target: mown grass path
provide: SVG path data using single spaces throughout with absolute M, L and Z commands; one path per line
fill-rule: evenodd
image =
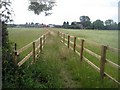
M 51 37 L 48 39 L 46 44 L 43 50 L 42 57 L 41 55 L 40 59 L 42 58 L 43 61 L 47 63 L 45 64 L 48 64 L 46 69 L 47 69 L 49 70 L 45 72 L 50 72 L 47 74 L 55 74 L 49 78 L 51 78 L 51 82 L 54 83 L 52 85 L 54 86 L 48 86 L 50 87 L 54 87 L 58 86 L 56 87 L 72 88 L 74 87 L 74 88 L 80 86 L 80 85 L 77 86 L 76 82 L 73 79 L 72 81 L 72 77 L 71 75 L 68 71 L 66 67 L 65 62 L 67 59 L 68 56 L 69 58 L 68 52 L 69 54 L 69 50 L 61 43 L 60 42 L 56 34 L 57 33 L 51 32 Z M 57 82 L 53 82 L 54 80 L 55 78 L 56 80 L 54 81 L 58 81 Z
M 85 62 L 80 63 L 80 59 L 78 55 L 71 50 L 67 48 L 64 44 L 60 42 L 60 40 L 57 35 L 57 34 L 52 31 L 51 32 L 51 36 L 48 38 L 45 46 L 42 53 L 41 53 L 40 57 L 37 61 L 35 65 L 36 75 L 35 79 L 36 83 L 34 87 L 40 88 L 38 87 L 56 88 L 87 88 L 85 87 L 92 88 L 101 88 L 110 87 L 114 88 L 119 86 L 118 85 L 106 77 L 105 77 L 104 81 L 100 80 L 100 77 L 98 72 L 96 71 L 89 65 Z

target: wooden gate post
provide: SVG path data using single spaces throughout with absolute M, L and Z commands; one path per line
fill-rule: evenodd
M 80 53 L 80 60 L 82 61 L 83 60 L 83 56 L 84 44 L 84 40 L 82 38 L 81 42 L 81 46 Z
M 74 37 L 74 51 L 75 53 L 76 43 L 76 37 Z
M 104 72 L 106 59 L 106 54 L 107 46 L 102 45 L 101 48 L 101 54 L 100 67 L 100 73 L 101 79 L 104 79 Z
M 35 63 L 36 58 L 35 51 L 35 42 L 33 42 L 33 62 Z
M 70 39 L 70 35 L 68 35 L 68 47 L 69 49 Z

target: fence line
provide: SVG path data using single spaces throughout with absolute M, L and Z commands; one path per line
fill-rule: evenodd
M 101 45 L 100 45 L 97 43 L 92 41 L 88 41 L 88 40 L 81 38 L 83 39 L 80 39 L 78 36 L 78 40 L 81 40 L 81 44 L 81 45 L 76 44 L 76 38 L 75 36 L 71 36 L 69 35 L 58 31 L 58 36 L 61 37 L 61 42 L 62 42 L 69 48 L 75 51 L 80 57 L 81 61 L 84 60 L 94 68 L 96 69 L 94 70 L 96 70 L 100 73 L 101 79 L 103 79 L 105 75 L 111 79 L 115 82 L 120 85 L 120 82 L 119 82 L 114 78 L 108 74 L 104 71 L 105 69 L 105 63 L 107 63 L 116 69 L 120 70 L 120 66 L 117 64 L 111 61 L 106 58 L 106 51 L 109 50 L 113 52 L 120 52 L 120 49 L 113 48 L 109 46 Z M 84 42 L 92 43 L 93 44 L 97 47 L 101 48 L 101 55 L 99 55 L 88 49 L 84 47 Z M 90 55 L 94 56 L 98 59 L 100 60 L 100 68 L 93 63 L 83 55 L 83 51 L 85 51 L 89 53 Z M 76 46 L 80 48 L 80 51 L 78 51 L 76 50 Z M 73 42 L 69 40 L 71 39 L 69 38 L 75 38 Z M 70 46 L 70 43 L 75 46 L 72 47 Z M 67 36 L 67 38 L 64 37 Z
M 34 41 L 21 48 L 17 50 L 16 43 L 15 44 L 15 50 L 14 54 L 15 52 L 14 57 L 14 64 L 19 67 L 25 63 L 31 56 L 33 56 L 33 60 L 32 63 L 35 63 L 36 61 L 36 59 L 40 52 L 42 52 L 42 50 L 44 46 L 44 45 L 46 42 L 46 40 L 50 34 L 49 30 L 48 32 L 44 34 L 40 37 Z M 18 57 L 20 54 L 21 53 L 30 47 L 31 45 L 32 47 L 32 51 L 24 57 L 21 61 L 17 62 Z

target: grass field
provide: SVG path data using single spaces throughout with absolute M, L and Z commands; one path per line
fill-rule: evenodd
M 80 30 L 66 29 L 56 29 L 59 30 L 62 32 L 75 36 L 83 38 L 94 41 L 100 44 L 108 45 L 113 47 L 118 48 L 118 31 L 116 30 Z
M 32 88 L 30 87 L 37 88 L 48 88 L 52 87 L 75 88 L 116 88 L 119 86 L 111 80 L 106 77 L 105 77 L 104 81 L 100 79 L 99 73 L 96 71 L 89 65 L 85 62 L 80 63 L 80 59 L 79 56 L 72 51 L 66 47 L 60 42 L 60 38 L 58 38 L 57 34 L 53 33 L 51 33 L 51 35 L 48 39 L 46 44 L 43 50 L 43 52 L 40 56 L 40 57 L 37 61 L 37 63 L 32 65 L 28 68 L 26 68 L 27 62 L 24 66 L 20 67 L 24 70 L 24 73 L 22 77 L 21 75 L 21 83 L 23 83 L 23 87 L 27 87 Z M 76 30 L 72 30 L 56 29 L 50 29 L 51 31 L 58 30 L 63 32 L 68 33 L 72 35 L 77 36 L 91 40 L 104 44 L 108 44 L 114 47 L 119 47 L 114 43 L 119 43 L 117 42 L 118 38 L 115 36 L 117 35 L 117 31 L 110 31 L 111 32 L 110 36 L 108 35 L 109 31 L 96 31 L 80 30 L 81 31 Z M 9 29 L 9 37 L 12 42 L 16 42 L 18 46 L 18 48 L 20 48 L 36 39 L 44 33 L 46 32 L 46 29 L 30 28 L 23 28 L 15 29 L 17 28 L 13 29 Z M 111 73 L 115 74 L 114 71 Z M 103 36 L 98 36 L 98 35 L 102 35 Z M 91 56 L 88 57 L 91 58 Z
M 17 47 L 18 49 L 22 47 L 35 40 L 40 37 L 40 36 L 46 32 L 47 32 L 47 30 L 43 28 L 42 29 L 38 28 L 10 28 L 8 29 L 9 33 L 9 38 L 11 42 L 17 43 Z
M 114 30 L 101 30 L 103 31 L 97 30 L 76 30 L 70 29 L 72 30 L 68 29 L 55 29 L 57 28 L 51 30 L 58 30 L 58 31 L 60 30 L 61 32 L 68 33 L 68 34 L 83 38 L 94 41 L 100 44 L 109 45 L 113 47 L 118 48 L 118 31 L 116 30 L 112 31 Z M 15 42 L 19 44 L 20 46 L 18 47 L 21 47 L 28 43 L 29 43 L 29 42 L 34 40 L 46 31 L 46 29 L 26 28 L 24 28 L 20 29 L 22 28 L 18 28 L 17 29 L 16 28 L 12 28 L 12 30 L 9 29 L 9 35 L 10 33 L 9 37 L 10 35 L 10 40 Z M 21 31 L 18 31 L 17 30 L 19 30 Z M 28 38 L 29 36 L 29 40 Z

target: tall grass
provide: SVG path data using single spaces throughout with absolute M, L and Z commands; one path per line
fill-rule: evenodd
M 94 41 L 100 44 L 107 45 L 117 48 L 118 48 L 118 31 L 116 30 L 84 30 L 78 29 L 80 30 L 66 29 L 53 29 L 56 30 L 60 30 L 62 32 L 67 33 L 71 35 L 83 38 Z
M 111 80 L 106 77 L 104 78 L 106 79 L 102 80 L 101 81 L 99 73 L 96 71 L 90 66 L 85 62 L 80 62 L 80 57 L 75 53 L 60 42 L 60 38 L 54 33 L 51 33 L 51 36 L 47 39 L 47 43 L 46 43 L 42 53 L 41 53 L 39 58 L 38 58 L 36 63 L 31 65 L 28 68 L 29 63 L 27 63 L 21 67 L 23 70 L 20 81 L 22 86 L 20 87 L 31 88 L 116 88 L 119 86 Z M 27 42 L 24 42 L 18 40 L 20 39 L 19 36 L 15 40 L 11 39 L 17 37 L 14 32 L 11 31 L 13 30 L 9 30 L 10 34 L 11 41 L 19 41 L 18 43 L 20 43 L 19 46 L 20 44 L 19 48 L 25 45 L 26 43 L 31 40 L 31 41 L 36 39 L 34 39 L 32 39 L 31 34 L 32 31 L 35 33 L 35 30 L 31 30 L 30 35 L 27 35 L 29 31 L 29 29 L 28 32 L 25 30 L 21 29 L 22 31 L 21 30 L 21 35 L 23 35 L 22 33 L 26 33 L 24 36 L 28 38 L 23 38 L 27 40 L 28 40 Z M 44 29 L 42 30 L 36 30 L 38 37 L 34 34 L 32 35 L 37 39 L 39 37 L 38 32 L 42 34 L 42 33 Z M 20 31 L 15 31 L 18 32 L 20 33 Z M 29 59 L 32 60 L 32 58 Z M 27 39 L 31 39 L 29 40 Z
M 9 28 L 8 30 L 9 34 L 9 38 L 11 42 L 17 43 L 17 47 L 18 49 L 26 45 L 40 37 L 40 36 L 46 32 L 47 32 L 47 30 L 43 28 L 42 29 L 38 28 Z

